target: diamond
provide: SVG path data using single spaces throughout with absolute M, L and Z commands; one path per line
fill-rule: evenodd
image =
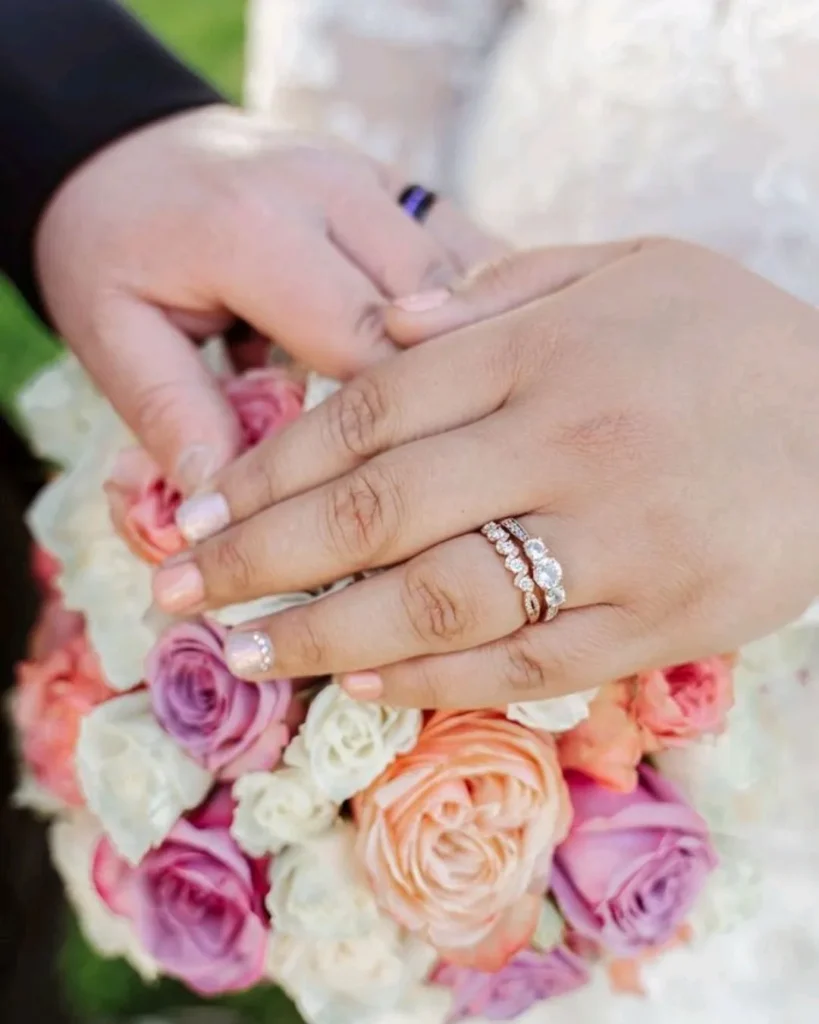
M 540 603 L 536 595 L 532 593 L 526 593 L 524 600 L 524 604 L 527 615 L 532 622 L 535 622 L 540 616 Z
M 504 539 L 506 536 L 506 532 L 496 524 L 490 524 L 483 528 L 483 532 L 490 541 L 495 542 Z
M 550 605 L 562 606 L 566 601 L 566 593 L 564 588 L 558 585 L 547 592 L 547 598 Z
M 554 559 L 548 558 L 535 565 L 533 574 L 535 581 L 542 589 L 547 591 L 557 586 L 560 582 L 562 578 L 562 570 L 560 564 Z
M 526 563 L 521 559 L 518 552 L 513 553 L 515 554 L 510 554 L 505 560 L 505 567 L 510 571 L 516 574 L 529 570 Z
M 510 555 L 517 554 L 519 550 L 516 544 L 508 538 L 497 541 L 495 546 L 498 553 L 505 556 Z
M 517 587 L 526 593 L 530 593 L 534 592 L 534 582 L 527 572 L 516 577 L 515 582 Z
M 529 538 L 524 545 L 524 550 L 527 556 L 534 561 L 538 561 L 546 557 L 548 550 L 542 539 L 538 538 Z

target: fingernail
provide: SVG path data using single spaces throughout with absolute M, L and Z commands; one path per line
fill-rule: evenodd
M 195 544 L 216 534 L 230 524 L 231 516 L 228 504 L 224 496 L 217 491 L 194 496 L 181 504 L 177 510 L 175 520 L 180 531 L 189 544 Z
M 446 289 L 437 289 L 415 294 L 393 300 L 393 304 L 404 312 L 415 313 L 427 312 L 438 308 L 446 303 L 451 297 L 451 292 Z
M 251 632 L 235 632 L 228 635 L 225 645 L 225 658 L 231 673 L 240 678 L 253 677 L 269 673 L 274 664 L 274 650 L 272 642 L 266 634 L 260 631 Z
M 202 602 L 205 596 L 204 580 L 197 566 L 192 562 L 162 567 L 154 574 L 153 585 L 154 597 L 162 609 L 168 612 L 177 613 L 187 612 Z
M 379 674 L 373 671 L 364 671 L 343 676 L 340 683 L 342 688 L 348 696 L 356 700 L 365 701 L 376 701 L 380 699 L 384 691 L 383 682 Z
M 173 479 L 185 494 L 192 494 L 205 485 L 216 470 L 216 455 L 210 447 L 203 445 L 193 445 L 182 454 L 177 464 Z

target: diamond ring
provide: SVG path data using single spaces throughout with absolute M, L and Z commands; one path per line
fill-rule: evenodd
M 496 522 L 489 522 L 481 528 L 481 534 L 492 544 L 499 555 L 504 558 L 504 565 L 514 576 L 514 585 L 523 593 L 525 613 L 530 624 L 537 623 L 541 614 L 541 603 L 526 560 L 522 557 L 520 548 L 512 539 L 509 532 Z
M 544 541 L 538 537 L 531 537 L 517 519 L 508 518 L 501 521 L 501 528 L 522 543 L 524 553 L 531 562 L 533 580 L 543 592 L 546 605 L 544 620 L 548 622 L 555 618 L 566 600 L 566 594 L 563 584 L 563 570 L 561 564 L 550 552 Z

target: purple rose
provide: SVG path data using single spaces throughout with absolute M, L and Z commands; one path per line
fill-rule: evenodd
M 178 623 L 165 632 L 149 655 L 146 666 L 146 680 L 150 690 L 154 712 L 163 729 L 195 760 L 221 780 L 230 781 L 249 771 L 267 770 L 276 766 L 295 729 L 303 719 L 304 710 L 301 702 L 293 700 L 293 685 L 289 679 L 250 684 L 233 676 L 226 666 L 223 649 L 226 632 L 218 626 L 199 621 Z
M 705 822 L 683 799 L 676 789 L 656 771 L 644 765 L 639 770 L 639 786 L 625 795 L 600 785 L 580 773 L 568 772 L 566 778 L 574 811 L 573 825 L 567 839 L 556 849 L 551 889 L 568 923 L 577 933 L 617 955 L 627 957 L 668 942 L 685 919 L 717 861 Z
M 251 860 L 239 848 L 229 832 L 233 809 L 229 792 L 224 788 L 190 818 L 180 820 L 160 848 L 151 850 L 135 868 L 120 858 L 107 838 L 102 838 L 93 857 L 92 876 L 98 894 L 113 912 L 130 920 L 146 953 L 156 961 L 163 973 L 181 980 L 200 995 L 211 996 L 247 989 L 258 983 L 264 974 L 270 925 L 263 903 L 269 886 L 264 863 Z
M 486 973 L 447 964 L 440 965 L 433 976 L 434 983 L 452 988 L 453 1004 L 449 1020 L 454 1022 L 476 1017 L 500 1021 L 514 1020 L 536 1003 L 569 993 L 585 985 L 589 980 L 589 974 L 584 962 L 563 946 L 547 952 L 541 952 L 531 949 L 520 952 L 498 972 Z

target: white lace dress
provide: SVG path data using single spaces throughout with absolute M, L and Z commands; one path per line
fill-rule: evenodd
M 333 133 L 406 168 L 408 177 L 446 188 L 482 221 L 517 244 L 598 240 L 647 232 L 687 237 L 724 251 L 811 302 L 819 302 L 819 0 L 469 0 L 255 0 L 250 9 L 248 96 L 252 106 L 266 110 L 278 125 Z M 806 1024 L 819 1016 L 819 646 L 810 624 L 755 646 L 745 656 L 731 728 L 721 740 L 665 762 L 665 770 L 679 779 L 713 826 L 724 864 L 697 918 L 697 942 L 646 969 L 647 1000 L 610 995 L 602 976 L 589 990 L 531 1010 L 527 1024 Z M 428 1011 L 390 1016 L 388 1024 L 433 1024 Z

